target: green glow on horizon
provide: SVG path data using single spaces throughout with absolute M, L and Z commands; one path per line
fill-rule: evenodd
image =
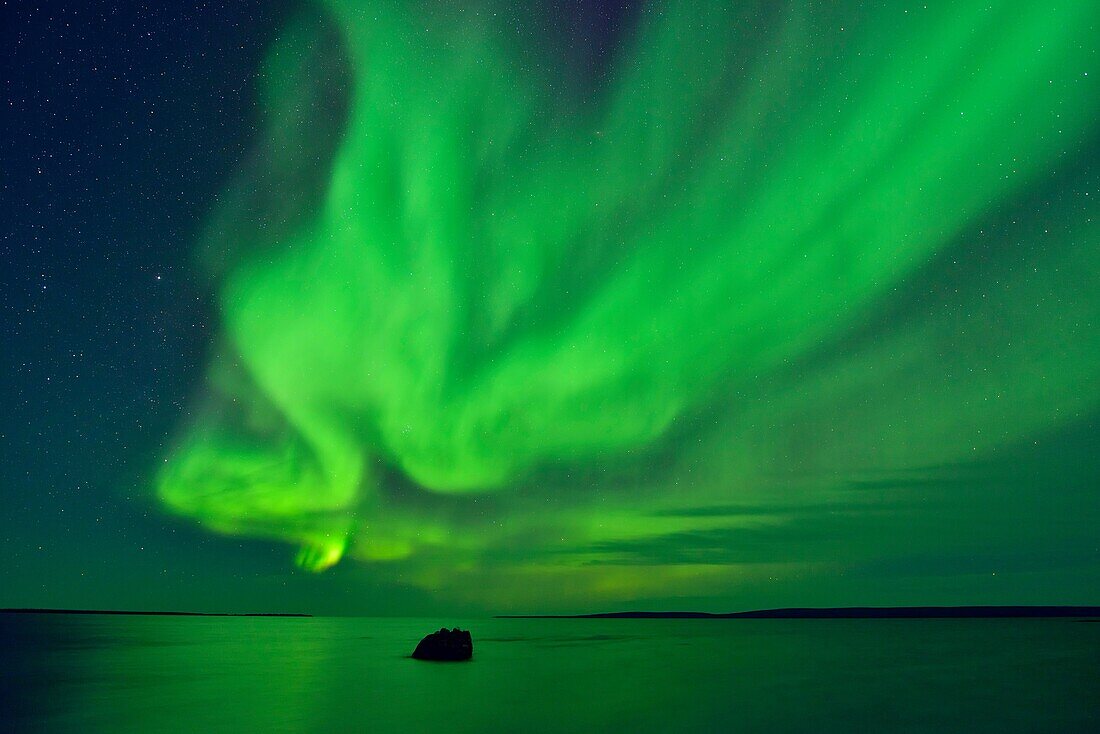
M 1042 195 L 1100 133 L 1096 37 L 1100 6 L 1086 0 L 1058 4 L 955 2 L 906 11 L 898 5 L 852 11 L 831 3 L 660 3 L 647 8 L 615 50 L 610 75 L 591 92 L 554 54 L 532 51 L 491 12 L 412 11 L 398 4 L 330 0 L 272 46 L 261 89 L 269 141 L 212 220 L 201 251 L 215 266 L 224 330 L 206 401 L 158 480 L 164 505 L 219 532 L 287 540 L 300 546 L 298 565 L 320 571 L 349 554 L 415 585 L 461 595 L 459 579 L 474 579 L 498 606 L 560 593 L 621 598 L 659 588 L 685 593 L 778 572 L 785 560 L 625 562 L 618 554 L 645 541 L 784 524 L 774 503 L 849 502 L 843 483 L 866 476 L 899 476 L 983 456 L 1058 427 L 1100 402 L 1100 253 L 1095 180 Z M 254 214 L 246 194 L 271 176 L 282 183 L 266 220 Z M 315 99 L 346 96 L 341 119 L 322 116 Z M 320 66 L 347 82 L 340 90 L 314 76 Z M 723 504 L 745 505 L 741 514 L 699 511 Z M 316 194 L 303 171 L 320 167 Z

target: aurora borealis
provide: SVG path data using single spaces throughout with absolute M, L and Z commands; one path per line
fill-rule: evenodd
M 407 588 L 468 608 L 502 611 L 602 609 L 649 599 L 768 606 L 774 598 L 802 604 L 1020 601 L 990 578 L 1007 576 L 1031 601 L 1079 603 L 1100 575 L 1097 426 L 1100 403 L 1100 68 L 1100 5 L 1083 0 L 1054 3 L 641 3 L 601 10 L 599 28 L 579 31 L 556 4 L 519 10 L 507 3 L 305 2 L 281 22 L 256 76 L 257 130 L 186 244 L 190 275 L 214 303 L 210 357 L 195 374 L 190 407 L 166 413 L 179 423 L 143 486 L 161 513 L 219 536 L 287 547 L 286 572 L 354 569 L 373 588 Z

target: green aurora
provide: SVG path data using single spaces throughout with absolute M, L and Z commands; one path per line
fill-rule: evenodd
M 1004 468 L 998 457 L 1056 433 L 1100 405 L 1100 190 L 1094 164 L 1100 141 L 1099 5 L 1091 0 L 1056 2 L 835 3 L 650 3 L 634 13 L 602 64 L 587 63 L 550 32 L 529 33 L 491 5 L 328 1 L 302 11 L 271 48 L 262 74 L 263 134 L 211 215 L 196 257 L 216 290 L 223 324 L 207 387 L 156 483 L 162 505 L 219 533 L 280 540 L 297 546 L 299 566 L 320 571 L 348 556 L 378 577 L 495 609 L 589 605 L 656 596 L 702 597 L 736 587 L 847 573 L 933 552 L 974 559 L 1006 547 L 1041 549 L 1042 500 L 1057 490 L 1040 470 Z M 1058 547 L 1095 548 L 1095 537 L 1076 526 Z

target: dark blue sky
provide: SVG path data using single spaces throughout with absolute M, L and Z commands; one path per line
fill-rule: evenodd
M 0 7 L 0 406 L 0 538 L 6 553 L 0 572 L 0 607 L 82 607 L 380 614 L 482 609 L 478 604 L 439 598 L 398 575 L 376 576 L 369 565 L 348 561 L 318 576 L 293 567 L 294 549 L 280 543 L 215 534 L 165 512 L 153 497 L 154 476 L 190 414 L 221 332 L 213 286 L 194 264 L 194 249 L 202 223 L 261 136 L 255 85 L 266 49 L 295 12 L 295 3 L 242 2 L 100 3 L 7 3 Z M 843 589 L 868 590 L 856 603 L 1097 603 L 1094 581 L 1100 582 L 1100 414 L 1089 406 L 1019 440 L 1007 441 L 972 462 L 930 467 L 915 480 L 903 472 L 878 486 L 867 477 L 840 477 L 844 492 L 894 490 L 917 505 L 911 543 L 895 542 L 907 519 L 854 520 L 810 504 L 781 531 L 710 529 L 608 541 L 584 549 L 611 557 L 609 578 L 623 566 L 732 565 L 743 560 L 798 562 L 841 554 L 850 562 L 836 577 L 805 578 L 810 601 L 844 604 Z M 1058 169 L 982 216 L 976 243 L 957 242 L 899 289 L 881 311 L 808 358 L 842 358 L 939 304 L 935 297 L 967 288 L 992 272 L 1016 275 L 1015 261 L 1047 263 L 1020 243 L 1039 223 L 1057 219 L 1051 201 L 1090 202 L 1097 192 L 1097 125 L 1089 127 Z M 510 21 L 535 54 L 563 48 L 562 77 L 585 94 L 605 82 L 613 50 L 633 20 L 631 3 L 560 0 Z M 718 607 L 800 604 L 797 584 L 774 596 L 764 581 L 742 593 L 720 589 L 702 600 Z M 1063 312 L 1087 352 L 1097 332 L 1088 298 L 1066 303 Z M 695 506 L 677 517 L 737 515 L 734 503 Z M 887 546 L 892 553 L 850 563 L 858 547 Z M 922 373 L 903 389 L 918 392 L 936 376 Z M 991 343 L 1012 339 L 990 318 Z M 653 606 L 690 603 L 682 597 L 649 599 Z M 998 585 L 992 571 L 1004 571 L 1013 581 Z M 1054 288 L 1043 297 L 1073 299 Z M 1080 372 L 1096 366 L 1066 363 Z M 393 482 L 411 495 L 405 478 Z

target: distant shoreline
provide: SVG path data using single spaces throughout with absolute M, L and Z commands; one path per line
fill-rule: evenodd
M 1065 618 L 1100 617 L 1100 606 L 913 606 L 908 607 L 781 608 L 727 613 L 715 613 L 684 611 L 668 611 L 660 612 L 633 611 L 567 615 L 496 615 L 500 619 L 739 619 L 922 619 L 937 618 L 960 619 L 1017 618 Z
M 767 609 L 726 613 L 714 613 L 691 611 L 626 611 L 568 615 L 540 614 L 516 615 L 494 615 L 494 619 L 985 619 L 1008 618 L 1100 618 L 1100 606 L 909 606 L 905 607 L 845 607 L 827 608 L 819 607 Z M 106 615 L 115 616 L 222 617 L 314 618 L 312 614 L 298 613 L 229 613 L 207 612 L 24 608 L 0 608 L 0 614 Z
M 172 611 L 146 611 L 112 610 L 62 609 L 18 608 L 0 609 L 0 614 L 51 614 L 74 615 L 111 615 L 134 616 L 176 616 L 199 617 L 282 617 L 311 618 L 312 614 L 292 613 L 215 613 Z

